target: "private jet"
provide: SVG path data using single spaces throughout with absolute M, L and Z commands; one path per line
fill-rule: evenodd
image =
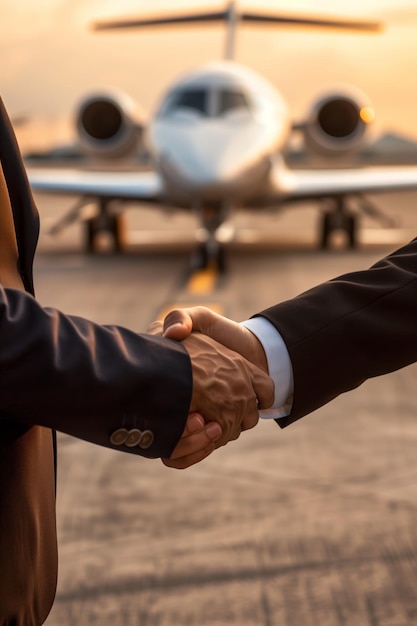
M 280 209 L 295 202 L 314 201 L 320 209 L 319 242 L 321 248 L 329 248 L 334 231 L 342 231 L 349 247 L 356 247 L 359 215 L 365 213 L 382 219 L 386 218 L 364 194 L 417 188 L 417 167 L 290 169 L 282 155 L 294 130 L 303 134 L 306 146 L 314 153 L 334 158 L 351 153 L 363 145 L 375 112 L 363 93 L 351 89 L 325 93 L 313 103 L 305 121 L 294 123 L 284 99 L 274 86 L 257 73 L 233 60 L 236 29 L 240 22 L 288 24 L 363 32 L 378 32 L 382 26 L 377 22 L 315 16 L 276 14 L 245 10 L 232 1 L 224 10 L 176 15 L 117 19 L 93 24 L 92 28 L 98 31 L 226 20 L 227 32 L 224 60 L 209 63 L 182 76 L 167 89 L 146 129 L 128 95 L 112 91 L 89 94 L 79 105 L 76 122 L 80 142 L 90 154 L 112 158 L 123 157 L 135 150 L 146 136 L 152 166 L 146 171 L 33 170 L 28 172 L 33 191 L 78 196 L 78 202 L 50 231 L 55 233 L 79 218 L 85 223 L 86 249 L 93 253 L 99 235 L 103 231 L 110 235 L 115 251 L 123 248 L 122 213 L 127 203 L 149 203 L 194 212 L 200 223 L 198 243 L 191 265 L 201 268 L 211 264 L 224 268 L 225 237 L 221 229 L 235 209 L 273 207 Z M 85 207 L 94 204 L 95 212 L 85 217 Z

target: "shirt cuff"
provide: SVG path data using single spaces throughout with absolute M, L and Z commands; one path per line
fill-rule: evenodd
M 269 375 L 275 383 L 275 400 L 273 406 L 268 409 L 259 411 L 260 417 L 266 419 L 277 419 L 288 416 L 291 412 L 293 401 L 293 391 L 294 387 L 292 366 L 288 351 L 284 342 L 280 334 L 273 324 L 263 317 L 255 317 L 240 323 L 247 328 L 258 338 L 264 349 L 268 365 Z

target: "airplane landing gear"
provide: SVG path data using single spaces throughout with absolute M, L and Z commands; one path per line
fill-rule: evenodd
M 226 269 L 225 254 L 225 250 L 223 245 L 216 241 L 215 246 L 209 245 L 208 241 L 198 245 L 192 256 L 191 263 L 191 269 L 194 271 L 205 269 L 212 267 L 218 270 L 219 273 L 224 273 Z
M 97 206 L 91 198 L 82 198 L 59 220 L 50 228 L 49 232 L 52 236 L 57 234 L 66 227 L 77 221 L 81 221 L 84 229 L 84 242 L 86 252 L 93 253 L 103 248 L 116 252 L 120 252 L 124 249 L 125 238 L 124 217 L 122 213 L 118 213 L 109 210 L 110 201 L 106 199 L 97 200 Z
M 328 249 L 333 235 L 337 232 L 343 234 L 345 238 L 347 247 L 351 249 L 355 248 L 357 244 L 357 216 L 353 213 L 346 209 L 343 199 L 336 200 L 336 207 L 332 210 L 326 211 L 322 216 L 320 242 L 321 249 Z
M 331 244 L 331 240 L 336 233 L 342 233 L 345 239 L 345 243 L 348 248 L 353 249 L 357 246 L 357 237 L 359 213 L 365 214 L 381 222 L 384 226 L 391 227 L 395 227 L 395 220 L 385 214 L 368 198 L 361 195 L 357 195 L 349 198 L 349 200 L 356 201 L 355 213 L 348 206 L 348 200 L 346 196 L 338 197 L 331 199 L 331 205 L 322 215 L 320 226 L 320 245 L 321 249 L 328 249 Z
M 124 237 L 123 218 L 122 214 L 111 214 L 107 209 L 107 203 L 101 200 L 99 214 L 93 217 L 88 218 L 85 222 L 85 248 L 88 253 L 95 253 L 100 247 L 100 241 L 102 246 L 109 247 L 114 252 L 122 252 L 124 245 Z
M 225 247 L 219 234 L 220 229 L 229 215 L 231 209 L 229 205 L 205 207 L 198 207 L 197 211 L 200 219 L 203 225 L 200 231 L 200 243 L 192 257 L 191 266 L 192 270 L 205 269 L 213 266 L 219 273 L 224 273 L 226 269 L 226 260 Z

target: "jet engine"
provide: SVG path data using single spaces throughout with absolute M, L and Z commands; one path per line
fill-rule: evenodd
M 98 157 L 119 158 L 129 155 L 139 148 L 143 137 L 144 117 L 135 102 L 123 93 L 112 91 L 91 94 L 80 103 L 76 115 L 76 127 L 81 146 L 88 153 Z
M 367 130 L 375 115 L 372 105 L 363 94 L 357 93 L 353 95 L 343 91 L 339 91 L 320 97 L 311 107 L 307 120 L 302 126 L 305 140 L 307 147 L 314 152 L 324 156 L 341 156 L 357 150 L 363 145 Z

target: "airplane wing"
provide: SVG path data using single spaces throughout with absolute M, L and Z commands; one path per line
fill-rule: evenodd
M 329 246 L 331 236 L 334 231 L 344 231 L 349 247 L 354 248 L 357 242 L 357 231 L 358 213 L 363 213 L 377 219 L 383 224 L 391 227 L 395 226 L 395 220 L 381 211 L 366 194 L 412 190 L 417 190 L 417 166 L 389 166 L 318 170 L 290 170 L 279 159 L 275 164 L 271 173 L 269 198 L 264 198 L 262 202 L 280 207 L 288 203 L 310 200 L 326 200 L 320 220 L 320 246 L 323 250 Z
M 150 202 L 157 202 L 161 200 L 164 190 L 162 180 L 155 171 L 99 171 L 48 169 L 34 169 L 28 171 L 29 180 L 33 191 L 61 195 L 68 195 L 104 199 L 120 199 Z
M 51 235 L 56 234 L 75 221 L 82 220 L 85 224 L 87 251 L 94 251 L 96 238 L 100 231 L 105 231 L 113 237 L 113 246 L 115 250 L 123 250 L 123 229 L 121 221 L 122 214 L 107 209 L 112 200 L 141 201 L 146 203 L 163 202 L 164 188 L 161 178 L 153 171 L 97 171 L 61 169 L 28 170 L 28 177 L 33 191 L 58 195 L 74 196 L 80 199 L 48 230 Z M 84 210 L 94 200 L 95 214 L 90 211 L 85 214 Z
M 376 32 L 382 29 L 382 24 L 374 20 L 357 20 L 343 18 L 339 16 L 317 15 L 308 16 L 278 12 L 249 11 L 242 9 L 236 10 L 232 4 L 222 10 L 214 10 L 177 14 L 166 16 L 151 15 L 136 17 L 119 18 L 96 21 L 91 26 L 92 30 L 99 31 L 132 28 L 209 22 L 214 22 L 232 19 L 234 12 L 243 21 L 261 24 L 276 24 L 321 27 L 321 28 L 342 29 L 346 30 Z
M 417 166 L 393 166 L 365 167 L 348 169 L 306 170 L 292 170 L 285 167 L 279 161 L 274 167 L 271 176 L 271 194 L 278 201 L 290 201 L 349 196 L 358 195 L 364 193 L 378 193 L 417 189 Z
M 128 29 L 169 25 L 217 22 L 225 20 L 229 25 L 225 50 L 225 58 L 231 59 L 234 55 L 234 38 L 233 33 L 235 24 L 239 19 L 245 22 L 268 25 L 279 24 L 285 26 L 294 26 L 337 29 L 359 32 L 379 32 L 384 27 L 381 23 L 374 20 L 357 20 L 321 15 L 308 16 L 304 15 L 295 15 L 278 12 L 248 11 L 239 9 L 232 0 L 224 10 L 211 10 L 163 16 L 153 15 L 111 19 L 98 21 L 92 24 L 92 29 L 96 31 L 107 31 L 117 29 Z

